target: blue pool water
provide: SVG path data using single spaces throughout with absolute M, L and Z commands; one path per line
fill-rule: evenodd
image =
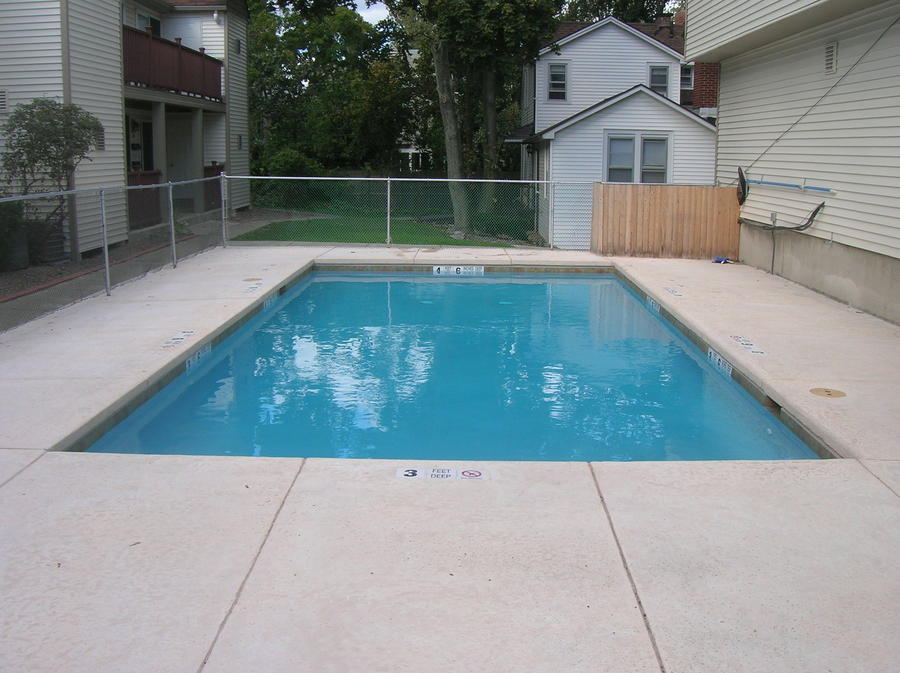
M 242 327 L 88 449 L 99 452 L 479 460 L 651 460 L 816 458 L 815 454 L 741 388 L 709 364 L 708 359 L 613 276 L 511 275 L 466 279 L 436 278 L 419 274 L 362 274 L 315 272 Z

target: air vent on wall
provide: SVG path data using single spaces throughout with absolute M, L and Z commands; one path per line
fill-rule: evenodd
M 102 151 L 106 149 L 106 144 L 105 129 L 101 126 L 95 131 L 95 150 Z
M 0 89 L 0 113 L 7 112 L 7 103 L 8 99 L 7 94 L 7 90 L 3 89 Z
M 826 74 L 831 74 L 836 72 L 837 64 L 837 42 L 833 42 L 825 45 L 824 50 L 824 63 L 825 67 L 824 70 Z

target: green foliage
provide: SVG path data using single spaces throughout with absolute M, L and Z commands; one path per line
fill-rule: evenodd
M 62 104 L 50 99 L 36 99 L 27 104 L 19 105 L 10 116 L 4 128 L 5 144 L 3 163 L 7 183 L 19 193 L 24 194 L 40 191 L 62 191 L 68 187 L 71 173 L 96 145 L 98 138 L 103 131 L 101 123 L 92 115 L 76 105 Z
M 569 0 L 565 6 L 562 17 L 565 20 L 589 22 L 613 16 L 625 22 L 651 22 L 658 16 L 666 12 L 668 6 L 672 4 L 670 0 Z
M 428 52 L 435 43 L 446 49 L 451 73 L 442 75 L 452 82 L 454 103 L 459 129 L 458 139 L 464 175 L 494 176 L 499 165 L 502 137 L 518 125 L 518 120 L 503 111 L 517 105 L 522 65 L 536 56 L 541 46 L 548 41 L 558 23 L 557 16 L 563 5 L 562 0 L 385 0 L 393 16 L 403 27 L 408 42 L 421 50 L 418 72 L 422 77 L 428 77 L 434 90 L 436 72 Z M 424 68 L 426 59 L 432 73 L 427 74 Z M 433 90 L 429 97 L 436 102 L 436 94 Z
M 284 9 L 274 13 L 263 0 L 251 0 L 249 85 L 251 121 L 255 136 L 252 154 L 254 172 L 279 175 L 320 174 L 331 171 L 372 167 L 376 170 L 391 166 L 395 161 L 397 144 L 410 120 L 408 64 L 392 49 L 395 29 L 388 21 L 373 27 L 356 12 L 338 3 L 320 3 L 313 9 L 309 3 L 281 3 Z
M 0 271 L 26 267 L 28 262 L 27 253 L 27 246 L 24 256 L 21 260 L 17 259 L 16 252 L 23 234 L 24 220 L 23 202 L 10 202 L 8 203 L 0 203 Z

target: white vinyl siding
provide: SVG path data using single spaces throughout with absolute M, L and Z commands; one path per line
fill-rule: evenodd
M 678 102 L 679 90 L 678 79 L 671 74 L 678 71 L 679 60 L 611 22 L 561 46 L 560 54 L 546 53 L 537 62 L 535 89 L 539 92 L 536 103 L 535 120 L 536 130 L 540 131 L 602 100 L 640 84 L 648 85 L 648 65 L 669 65 L 673 68 L 669 77 L 669 98 Z M 567 100 L 551 100 L 547 99 L 549 71 L 548 63 L 567 63 Z
M 214 58 L 225 61 L 225 35 L 224 18 L 220 16 L 217 22 L 210 15 L 208 18 L 203 20 L 201 25 L 202 43 L 208 55 Z M 225 80 L 225 70 L 223 67 L 222 72 L 222 88 L 223 94 L 227 95 L 227 83 Z
M 124 137 L 123 76 L 121 61 L 120 6 L 117 0 L 82 0 L 69 3 L 69 62 L 71 101 L 96 116 L 104 126 L 106 150 L 95 150 L 76 170 L 75 183 L 77 188 L 84 189 L 125 184 Z M 77 197 L 77 211 L 79 250 L 83 252 L 99 247 L 102 243 L 99 204 L 95 195 Z M 109 243 L 123 241 L 128 237 L 125 193 L 109 193 L 106 203 Z
M 776 212 L 782 225 L 800 224 L 817 203 L 824 200 L 827 205 L 812 228 L 803 233 L 896 258 L 900 256 L 900 225 L 896 210 L 900 181 L 900 24 L 895 25 L 847 76 L 847 71 L 897 16 L 897 3 L 889 2 L 724 61 L 721 68 L 717 178 L 721 185 L 734 185 L 737 167 L 749 168 L 751 178 L 831 188 L 835 193 L 827 194 L 753 185 L 742 213 L 746 217 L 768 222 L 771 212 Z M 838 42 L 840 48 L 836 74 L 825 74 L 824 44 Z M 806 112 L 810 112 L 768 150 L 774 141 Z M 810 111 L 811 107 L 834 85 L 834 89 Z
M 708 185 L 714 184 L 715 131 L 644 93 L 639 93 L 557 132 L 553 142 L 553 161 L 552 173 L 555 180 L 574 180 L 605 181 L 605 138 L 616 130 L 623 135 L 670 138 L 669 153 L 672 170 L 669 183 Z M 635 147 L 635 152 L 640 153 L 639 142 Z
M 808 26 L 832 19 L 842 13 L 865 8 L 877 3 L 872 0 L 689 0 L 686 19 L 686 44 L 685 56 L 687 61 L 716 61 L 733 54 L 728 52 L 742 51 L 759 46 L 763 43 L 782 38 L 801 31 Z
M 672 183 L 710 185 L 714 180 L 715 133 L 712 129 L 695 121 L 646 93 L 638 93 L 612 106 L 558 131 L 550 144 L 552 148 L 550 173 L 555 181 L 605 182 L 606 149 L 609 136 L 635 137 L 633 174 L 640 170 L 641 137 L 669 139 L 667 180 Z M 590 185 L 562 185 L 557 188 L 554 200 L 554 242 L 557 246 L 572 249 L 590 249 Z
M 247 51 L 246 47 L 247 35 L 245 17 L 233 11 L 229 11 L 227 18 L 227 55 L 228 81 L 226 96 L 228 115 L 228 172 L 233 175 L 249 175 L 249 129 L 247 91 Z M 250 189 L 248 180 L 230 180 L 229 184 L 230 188 L 230 208 L 242 208 L 250 205 Z M 239 40 L 242 46 L 239 54 L 236 45 Z
M 0 2 L 0 87 L 7 92 L 7 113 L 0 113 L 0 125 L 5 124 L 8 116 L 18 104 L 30 102 L 33 98 L 49 98 L 63 102 L 63 75 L 60 7 L 58 0 L 46 0 L 38 2 Z M 2 149 L 2 135 L 0 135 L 0 149 Z
M 203 128 L 204 132 L 204 165 L 207 166 L 214 162 L 223 165 L 223 171 L 226 159 L 226 150 L 227 138 L 225 118 L 225 114 L 210 112 L 204 112 Z
M 219 23 L 208 16 L 200 21 L 200 29 L 202 36 L 201 45 L 206 49 L 206 53 L 210 56 L 217 59 L 223 60 L 225 56 L 225 36 L 224 21 L 220 16 Z

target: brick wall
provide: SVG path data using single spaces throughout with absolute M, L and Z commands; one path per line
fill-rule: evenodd
M 695 108 L 706 107 L 717 107 L 719 78 L 719 63 L 696 63 L 694 67 L 694 78 L 693 99 L 692 106 Z

